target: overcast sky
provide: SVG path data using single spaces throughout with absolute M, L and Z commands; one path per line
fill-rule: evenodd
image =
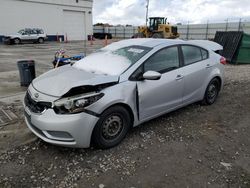
M 149 9 L 149 16 L 161 16 L 168 17 L 168 20 L 172 23 L 182 23 L 184 24 L 188 22 L 193 23 L 206 23 L 208 19 L 210 22 L 224 22 L 228 17 L 230 21 L 238 21 L 241 17 L 245 22 L 245 20 L 250 21 L 250 0 L 150 0 Z M 122 24 L 141 25 L 145 24 L 146 4 L 146 0 L 94 0 L 93 14 L 94 18 L 94 23 L 101 22 L 101 23 L 118 24 Z

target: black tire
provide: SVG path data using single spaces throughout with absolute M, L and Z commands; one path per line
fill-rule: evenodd
M 215 78 L 211 80 L 208 85 L 206 89 L 206 91 L 204 97 L 202 101 L 202 104 L 207 105 L 212 105 L 216 100 L 220 90 L 220 83 L 218 79 L 216 78 Z
M 152 36 L 152 38 L 163 38 L 163 34 L 161 33 L 154 33 Z
M 44 38 L 38 38 L 38 43 L 42 44 L 43 42 L 44 44 Z
M 145 35 L 142 33 L 137 33 L 133 35 L 132 38 L 145 38 Z
M 93 144 L 97 147 L 103 149 L 107 149 L 115 146 L 119 144 L 125 137 L 132 123 L 131 118 L 129 113 L 126 109 L 121 106 L 113 106 L 102 113 L 99 120 L 96 125 L 93 132 L 92 137 Z
M 15 38 L 13 41 L 13 43 L 17 45 L 21 43 L 21 40 L 19 38 Z

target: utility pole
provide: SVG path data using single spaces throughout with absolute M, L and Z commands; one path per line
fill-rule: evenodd
M 147 0 L 146 11 L 146 25 L 147 27 L 148 19 L 148 14 L 149 4 L 149 0 Z
M 241 29 L 241 24 L 242 18 L 240 18 L 239 21 L 238 31 L 242 30 Z
M 208 34 L 209 24 L 209 20 L 207 20 L 206 33 L 206 41 L 208 38 Z
M 189 37 L 189 20 L 187 24 L 187 29 L 186 38 L 188 41 Z
M 227 17 L 226 22 L 226 29 L 225 29 L 227 32 L 228 28 L 228 21 L 229 21 Z

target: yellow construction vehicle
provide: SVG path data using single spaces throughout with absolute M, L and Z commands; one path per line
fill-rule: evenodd
M 131 38 L 163 38 L 174 39 L 179 37 L 180 36 L 177 30 L 177 26 L 173 26 L 168 23 L 167 22 L 167 18 L 161 17 L 150 17 L 149 20 L 149 26 L 139 26 L 138 29 L 138 33 L 137 33 Z

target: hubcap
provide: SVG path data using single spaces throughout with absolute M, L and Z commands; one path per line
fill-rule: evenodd
M 15 44 L 19 44 L 19 40 L 17 39 L 15 39 Z
M 111 140 L 117 137 L 120 133 L 122 131 L 123 125 L 121 117 L 120 117 L 116 115 L 113 115 L 109 117 L 104 121 L 103 126 L 102 134 L 105 139 L 110 140 Z
M 215 98 L 217 94 L 217 90 L 215 85 L 213 84 L 211 84 L 208 89 L 208 98 L 211 100 Z

